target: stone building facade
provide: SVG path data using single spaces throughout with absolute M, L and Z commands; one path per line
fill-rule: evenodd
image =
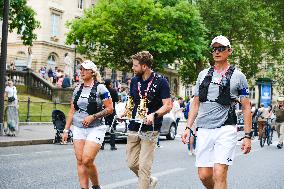
M 75 66 L 74 63 L 79 64 L 87 58 L 75 52 L 77 46 L 73 45 L 66 45 L 65 42 L 68 29 L 65 22 L 81 17 L 85 9 L 95 5 L 97 0 L 28 0 L 28 5 L 34 9 L 37 14 L 36 18 L 40 21 L 41 27 L 36 30 L 37 38 L 33 43 L 32 50 L 32 62 L 31 67 L 34 71 L 38 71 L 43 66 L 48 69 L 57 67 L 63 69 L 65 65 L 64 60 L 67 53 L 72 61 L 72 70 Z M 15 63 L 17 67 L 25 67 L 27 64 L 29 54 L 28 53 L 28 46 L 23 45 L 19 35 L 15 33 L 10 33 L 8 37 L 8 50 L 7 65 L 11 64 L 11 61 Z M 124 83 L 134 75 L 131 72 L 127 73 L 116 70 L 112 70 L 108 68 L 100 68 L 103 78 L 110 78 L 119 82 L 120 83 Z M 173 94 L 179 95 L 180 81 L 177 72 L 174 68 L 166 68 L 164 73 L 169 80 L 170 86 Z

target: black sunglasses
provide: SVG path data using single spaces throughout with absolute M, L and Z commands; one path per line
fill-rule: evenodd
M 226 50 L 228 47 L 226 46 L 222 46 L 218 47 L 212 47 L 212 52 L 216 52 L 218 49 L 218 52 L 222 52 Z

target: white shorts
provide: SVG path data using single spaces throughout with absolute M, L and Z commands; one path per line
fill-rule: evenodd
M 73 135 L 73 139 L 76 140 L 85 140 L 92 141 L 96 143 L 101 145 L 103 143 L 105 135 L 107 128 L 105 125 L 102 125 L 102 126 L 90 128 L 80 128 L 75 126 L 74 128 Z
M 195 162 L 196 167 L 214 167 L 214 164 L 218 163 L 221 164 L 232 165 L 234 159 L 237 140 L 237 127 L 234 125 L 227 125 L 220 128 L 210 129 L 198 128 L 197 134 L 196 149 L 196 164 Z

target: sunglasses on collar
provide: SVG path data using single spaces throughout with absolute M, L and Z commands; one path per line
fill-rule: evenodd
M 218 47 L 212 47 L 212 52 L 216 52 L 218 49 L 218 52 L 222 52 L 226 50 L 228 47 L 229 46 L 222 46 Z

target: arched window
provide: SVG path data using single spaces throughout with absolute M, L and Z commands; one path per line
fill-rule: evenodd
M 57 57 L 56 55 L 52 53 L 52 54 L 49 55 L 47 61 L 47 67 L 49 68 L 53 68 L 54 69 L 56 65 Z
M 15 65 L 16 69 L 21 70 L 22 70 L 27 67 L 27 57 L 25 53 L 26 52 L 20 51 L 18 51 L 15 59 L 14 60 Z

